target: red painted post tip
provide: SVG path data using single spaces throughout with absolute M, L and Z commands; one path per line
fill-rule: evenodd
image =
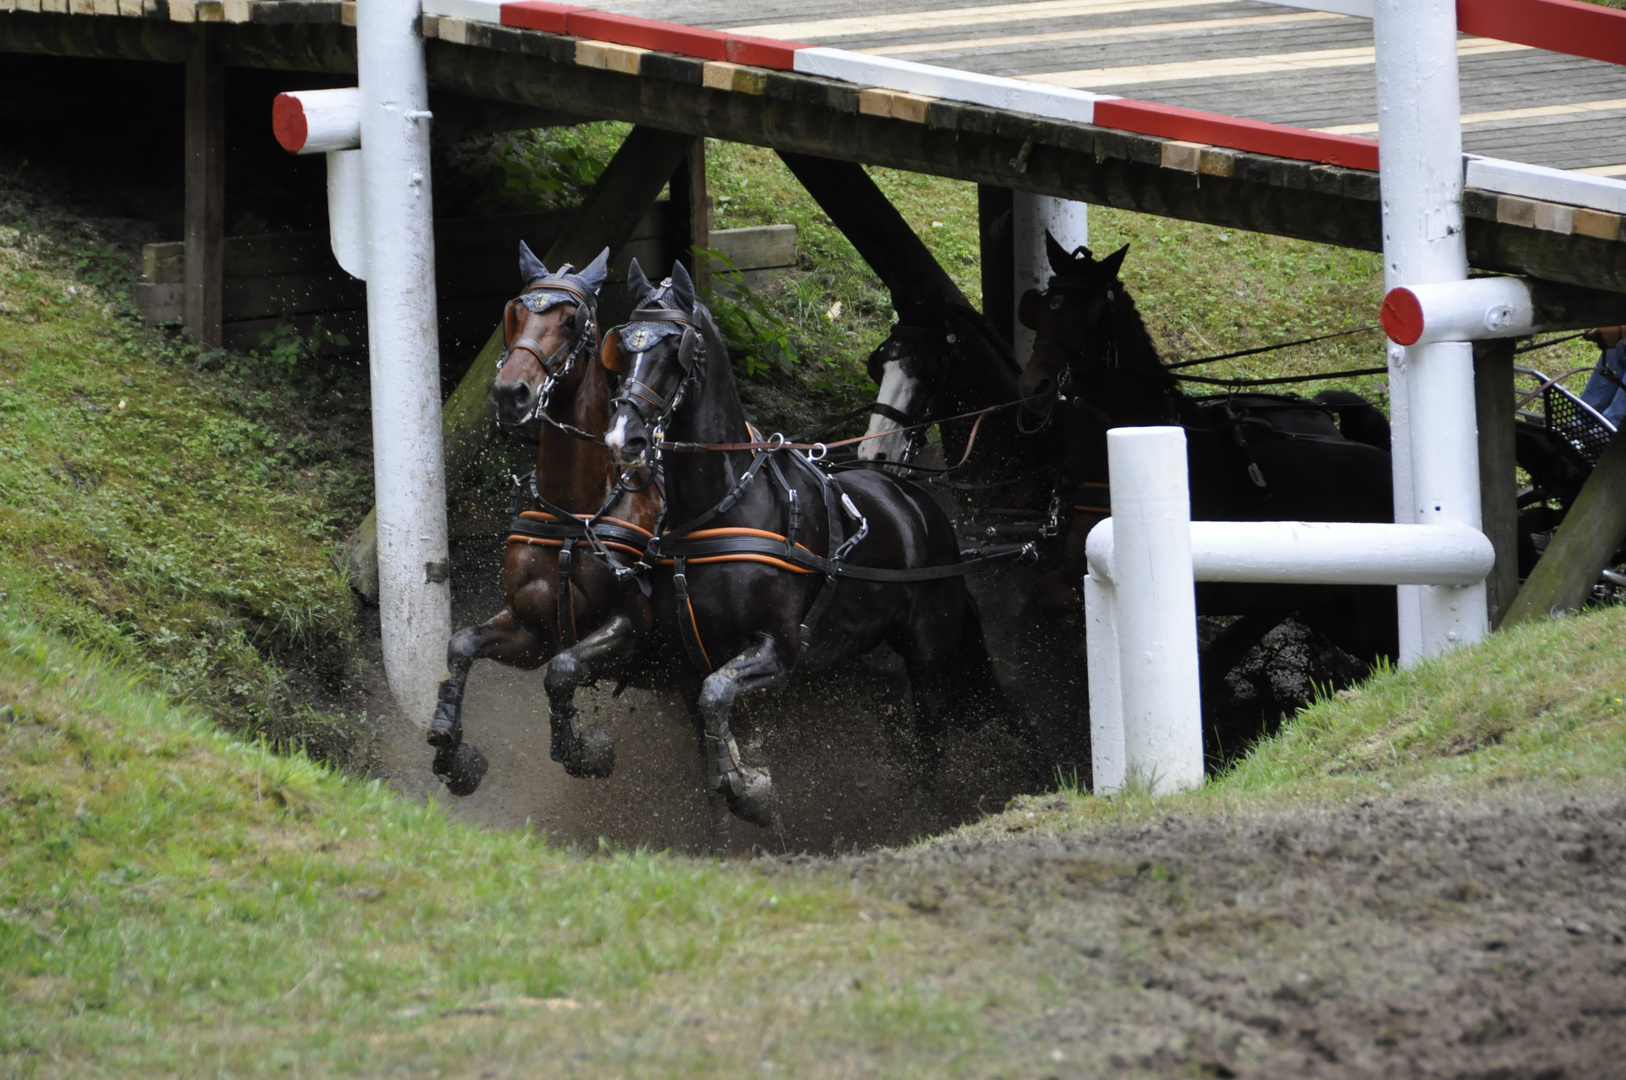
M 1400 287 L 1390 291 L 1385 297 L 1380 310 L 1380 321 L 1388 337 L 1397 344 L 1407 346 L 1415 344 L 1424 332 L 1425 322 L 1423 309 L 1415 294 L 1405 287 Z
M 272 124 L 274 134 L 279 144 L 289 153 L 298 153 L 304 146 L 308 137 L 308 128 L 302 104 L 298 98 L 285 92 L 274 97 L 272 111 Z

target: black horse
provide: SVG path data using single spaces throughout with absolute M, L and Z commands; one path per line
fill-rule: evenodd
M 1392 488 L 1387 421 L 1373 405 L 1346 391 L 1315 398 L 1233 393 L 1199 400 L 1180 391 L 1178 378 L 1160 361 L 1133 300 L 1117 276 L 1128 246 L 1097 262 L 1084 247 L 1069 253 L 1047 235 L 1048 255 L 1054 274 L 1043 292 L 1031 290 L 1020 299 L 1019 318 L 1037 334 L 1032 354 L 1019 383 L 1033 424 L 1059 414 L 1063 431 L 1066 501 L 1075 507 L 1066 535 L 1065 556 L 1069 574 L 1083 575 L 1088 530 L 1107 514 L 1107 430 L 1113 427 L 1172 424 L 1186 429 L 1193 518 L 1203 520 L 1392 521 Z M 1205 693 L 1267 631 L 1292 614 L 1362 661 L 1394 656 L 1398 648 L 1394 590 L 1390 587 L 1200 583 L 1196 592 L 1201 615 L 1245 615 L 1205 655 Z
M 765 825 L 774 819 L 770 770 L 744 764 L 729 727 L 730 709 L 740 694 L 777 685 L 796 668 L 817 669 L 855 657 L 885 642 L 900 654 L 907 667 L 920 730 L 936 743 L 950 725 L 970 726 L 1000 707 L 1001 695 L 983 644 L 980 620 L 961 576 L 959 547 L 950 521 L 926 493 L 908 483 L 869 469 L 832 478 L 777 439 L 764 441 L 746 424 L 725 343 L 680 263 L 660 286 L 651 286 L 635 262 L 629 272 L 629 292 L 640 299 L 629 323 L 605 336 L 603 359 L 624 376 L 605 442 L 619 463 L 632 467 L 663 451 L 666 489 L 665 525 L 649 553 L 673 572 L 653 576 L 656 612 L 665 638 L 681 642 L 693 665 L 705 675 L 698 702 L 703 719 L 708 787 L 743 819 Z M 891 568 L 917 580 L 872 580 L 873 568 Z

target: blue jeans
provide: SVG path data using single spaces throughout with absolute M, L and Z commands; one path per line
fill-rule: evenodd
M 1626 416 L 1626 390 L 1607 378 L 1602 372 L 1606 370 L 1622 382 L 1626 384 L 1626 339 L 1602 352 L 1597 368 L 1591 375 L 1581 396 L 1583 401 L 1597 410 L 1618 429 Z

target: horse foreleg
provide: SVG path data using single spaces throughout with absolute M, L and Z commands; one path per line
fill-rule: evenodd
M 614 741 L 602 726 L 583 723 L 573 699 L 577 688 L 595 675 L 594 666 L 625 651 L 635 642 L 638 635 L 632 620 L 624 615 L 615 615 L 610 622 L 571 648 L 558 654 L 549 662 L 543 685 L 548 696 L 552 760 L 562 763 L 568 775 L 581 778 L 606 778 L 612 773 L 614 766 Z
M 701 681 L 687 664 L 673 664 L 672 682 L 677 689 L 694 725 L 703 773 L 709 773 L 710 758 L 705 719 L 700 706 Z M 733 836 L 732 816 L 726 799 L 721 791 L 708 790 L 709 834 L 713 853 L 720 857 L 729 854 Z
M 699 703 L 705 726 L 708 792 L 721 794 L 734 814 L 754 824 L 768 828 L 774 821 L 772 780 L 769 768 L 748 766 L 743 763 L 728 723 L 729 713 L 739 694 L 773 686 L 786 678 L 790 670 L 780 659 L 772 636 L 761 633 L 758 643 L 736 656 L 707 678 L 702 685 Z
M 466 682 L 474 659 L 494 656 L 522 666 L 533 666 L 539 658 L 541 643 L 534 633 L 519 623 L 510 610 L 506 608 L 485 623 L 458 631 L 449 641 L 447 661 L 450 677 L 440 685 L 436 711 L 430 725 L 427 742 L 438 750 L 431 768 L 454 795 L 465 796 L 474 793 L 485 773 L 487 762 L 477 749 L 463 744 L 461 709 Z

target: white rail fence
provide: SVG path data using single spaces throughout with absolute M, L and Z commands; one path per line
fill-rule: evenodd
M 1160 793 L 1198 786 L 1204 777 L 1194 582 L 1467 586 L 1484 579 L 1495 561 L 1491 542 L 1476 529 L 1460 525 L 1191 521 L 1185 434 L 1179 427 L 1114 428 L 1108 435 L 1113 516 L 1097 525 L 1088 536 L 1085 592 L 1094 786 L 1097 794 L 1115 793 L 1133 779 Z

